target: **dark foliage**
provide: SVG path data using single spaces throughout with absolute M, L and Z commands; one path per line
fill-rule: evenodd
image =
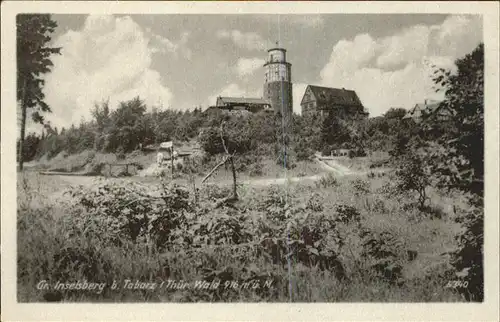
M 456 61 L 457 71 L 453 73 L 442 68 L 436 69 L 433 80 L 436 86 L 436 91 L 444 91 L 445 98 L 434 112 L 425 114 L 417 129 L 413 128 L 410 136 L 401 133 L 398 137 L 392 154 L 400 163 L 401 188 L 414 190 L 418 192 L 421 207 L 426 200 L 425 187 L 433 180 L 438 187 L 453 190 L 460 190 L 471 196 L 470 203 L 472 210 L 464 216 L 459 218 L 465 229 L 464 233 L 458 236 L 460 247 L 458 251 L 452 254 L 452 263 L 458 273 L 465 273 L 468 287 L 460 289 L 468 301 L 483 301 L 484 295 L 483 259 L 484 223 L 483 203 L 484 189 L 484 47 L 481 43 L 473 52 Z
M 50 108 L 44 100 L 45 96 L 43 92 L 44 81 L 43 75 L 49 73 L 53 64 L 50 58 L 53 54 L 60 54 L 60 48 L 55 48 L 47 46 L 51 40 L 50 36 L 55 30 L 57 23 L 51 19 L 51 16 L 47 14 L 19 14 L 16 16 L 17 66 L 17 98 L 21 111 L 21 130 L 19 144 L 19 169 L 23 170 L 23 159 L 25 152 L 24 145 L 26 121 L 28 110 L 32 111 L 31 115 L 34 121 L 38 123 L 43 123 L 44 119 L 42 115 L 43 112 L 51 112 Z

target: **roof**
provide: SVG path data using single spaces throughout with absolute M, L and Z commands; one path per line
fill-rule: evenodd
M 423 116 L 423 114 L 429 114 L 433 113 L 437 111 L 440 105 L 440 101 L 432 101 L 428 103 L 419 103 L 417 104 L 410 110 L 408 112 L 403 118 L 403 119 L 414 118 L 419 118 Z
M 316 99 L 319 104 L 326 104 L 324 103 L 332 104 L 358 106 L 362 106 L 361 102 L 355 91 L 351 90 L 325 87 L 310 85 L 308 85 Z
M 217 103 L 218 105 L 220 101 L 223 104 L 255 104 L 266 105 L 270 105 L 270 103 L 266 100 L 261 98 L 257 98 L 231 97 L 218 97 L 217 99 Z
M 284 52 L 286 52 L 286 49 L 278 47 L 273 47 L 275 48 L 268 49 L 268 52 L 278 50 Z

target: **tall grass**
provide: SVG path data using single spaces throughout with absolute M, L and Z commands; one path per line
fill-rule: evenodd
M 452 289 L 445 288 L 450 268 L 443 253 L 456 247 L 454 237 L 460 228 L 452 224 L 453 212 L 439 219 L 423 216 L 416 207 L 406 209 L 403 204 L 411 204 L 410 199 L 403 202 L 377 189 L 389 181 L 385 178 L 361 181 L 344 179 L 320 185 L 292 184 L 289 188 L 289 200 L 280 199 L 282 187 L 263 188 L 240 187 L 240 202 L 214 210 L 213 202 L 225 194 L 214 187 L 203 189 L 194 211 L 186 213 L 187 218 L 179 227 L 180 237 L 191 239 L 189 243 L 183 242 L 171 247 L 159 247 L 150 239 L 133 241 L 121 234 L 114 218 L 101 215 L 106 211 L 100 209 L 90 212 L 81 203 L 81 199 L 68 198 L 56 201 L 53 197 L 59 190 L 58 177 L 38 177 L 27 173 L 20 177 L 18 188 L 18 301 L 25 302 L 57 300 L 84 302 L 162 302 L 273 301 L 284 302 L 290 300 L 289 282 L 292 286 L 292 300 L 298 302 L 401 302 L 462 301 L 461 297 Z M 101 292 L 94 291 L 41 289 L 36 288 L 43 279 L 51 286 L 58 282 L 106 283 Z M 292 222 L 300 223 L 293 230 L 304 243 L 287 257 L 285 226 Z M 222 281 L 217 289 L 158 287 L 169 282 Z M 341 277 L 337 268 L 324 268 L 321 259 L 329 251 L 333 251 L 344 272 Z M 389 250 L 395 256 L 378 258 L 367 244 L 371 237 Z M 321 244 L 306 247 L 308 237 L 303 235 L 305 226 L 321 232 Z M 158 284 L 154 291 L 123 288 L 126 280 Z M 386 267 L 402 267 L 391 272 L 395 275 L 388 278 L 373 268 L 382 261 L 389 261 Z M 230 282 L 259 281 L 259 289 L 224 287 Z M 329 219 L 336 220 L 334 232 L 321 228 Z M 266 236 L 275 242 L 269 247 L 261 246 L 259 241 Z M 238 242 L 223 236 L 235 232 L 239 233 Z M 408 259 L 408 251 L 416 252 L 416 258 Z M 272 287 L 261 287 L 265 281 L 272 281 Z M 380 236 L 392 236 L 389 243 Z M 224 227 L 209 233 L 204 231 L 220 227 Z M 110 289 L 114 281 L 118 289 Z M 383 184 L 373 180 L 387 180 Z M 287 259 L 292 263 L 288 270 Z M 439 202 L 437 195 L 431 195 Z

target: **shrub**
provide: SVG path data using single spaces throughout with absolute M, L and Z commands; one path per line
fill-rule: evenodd
M 319 195 L 318 194 L 314 194 L 310 197 L 309 197 L 306 203 L 306 209 L 312 210 L 313 211 L 318 212 L 323 210 L 323 201 Z
M 360 148 L 359 148 L 355 150 L 355 155 L 358 157 L 366 157 L 367 155 L 366 151 L 364 150 L 366 149 Z
M 362 256 L 371 261 L 370 267 L 377 277 L 389 282 L 400 285 L 403 283 L 402 276 L 402 263 L 398 259 L 402 257 L 398 254 L 404 251 L 402 245 L 392 233 L 385 231 L 378 234 L 365 229 L 361 234 L 363 241 L 364 239 Z
M 399 167 L 396 173 L 397 177 L 397 184 L 400 191 L 415 191 L 418 195 L 418 203 L 420 208 L 423 209 L 428 199 L 426 190 L 431 185 L 430 176 L 425 166 L 423 158 L 416 154 L 408 154 L 400 163 Z
M 321 151 L 322 156 L 330 156 L 332 152 L 332 147 L 328 146 L 324 146 Z
M 337 216 L 337 220 L 341 222 L 346 224 L 351 222 L 355 222 L 359 223 L 360 222 L 361 216 L 359 212 L 355 207 L 341 204 L 336 206 L 335 208 Z
M 366 194 L 370 192 L 370 184 L 368 181 L 364 180 L 357 178 L 359 179 L 355 179 L 352 183 L 352 186 L 354 190 L 355 195 L 362 195 Z
M 264 175 L 263 174 L 263 164 L 259 162 L 257 163 L 255 163 L 249 166 L 249 175 L 253 177 L 260 176 Z
M 484 278 L 483 257 L 484 252 L 483 248 L 484 242 L 484 213 L 482 209 L 475 207 L 463 216 L 457 217 L 457 221 L 463 224 L 464 228 L 464 232 L 456 237 L 459 244 L 458 250 L 452 253 L 451 263 L 456 271 L 455 276 L 462 280 L 466 280 L 469 284 L 464 288 L 459 288 L 459 292 L 464 296 L 467 301 L 483 302 L 484 298 Z
M 75 189 L 70 192 L 80 205 L 84 207 L 86 213 L 92 220 L 101 222 L 103 227 L 113 231 L 107 231 L 103 235 L 112 236 L 113 242 L 119 242 L 122 236 L 135 243 L 142 239 L 152 238 L 158 247 L 163 247 L 168 240 L 170 230 L 175 226 L 186 211 L 192 209 L 189 200 L 189 193 L 185 190 L 174 185 L 170 186 L 163 186 L 158 197 L 152 196 L 150 191 L 137 185 L 132 189 L 116 183 L 105 183 L 98 186 L 93 191 L 82 188 Z M 88 232 L 89 228 L 84 230 Z M 99 225 L 96 226 L 100 230 Z
M 388 182 L 384 184 L 376 190 L 377 193 L 382 194 L 388 196 L 395 196 L 404 192 L 400 190 L 397 184 L 391 181 L 388 181 Z
M 322 176 L 316 184 L 319 187 L 327 188 L 330 187 L 334 187 L 339 186 L 339 183 L 336 177 L 332 173 L 328 173 L 326 176 Z
M 227 197 L 231 193 L 231 189 L 229 187 L 214 185 L 206 185 L 204 189 L 202 191 L 203 195 L 209 200 L 216 200 Z
M 102 172 L 106 164 L 102 162 L 99 162 L 94 160 L 85 166 L 85 174 L 93 176 L 97 175 L 101 175 Z
M 309 161 L 313 158 L 314 154 L 314 150 L 311 146 L 311 142 L 309 142 L 305 139 L 304 138 L 300 138 L 296 143 L 294 146 L 294 151 L 298 162 L 299 161 Z

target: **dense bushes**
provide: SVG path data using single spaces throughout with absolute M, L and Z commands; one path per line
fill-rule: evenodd
M 321 193 L 295 195 L 292 191 L 285 197 L 279 187 L 269 188 L 259 194 L 252 193 L 249 198 L 236 203 L 214 206 L 229 194 L 229 189 L 216 186 L 206 186 L 200 193 L 198 201 L 194 203 L 191 193 L 182 187 L 173 185 L 147 186 L 130 183 L 114 183 L 104 180 L 94 187 L 72 189 L 70 212 L 61 216 L 43 215 L 24 208 L 24 215 L 19 217 L 19 280 L 24 290 L 34 288 L 37 281 L 45 279 L 53 282 L 59 278 L 100 282 L 108 284 L 101 294 L 85 294 L 63 290 L 58 296 L 68 301 L 126 298 L 134 300 L 161 301 L 234 301 L 287 300 L 289 278 L 286 267 L 289 263 L 302 275 L 293 280 L 294 288 L 303 283 L 321 283 L 308 286 L 308 294 L 315 293 L 318 300 L 325 299 L 321 292 L 334 293 L 341 297 L 339 286 L 375 283 L 389 287 L 412 282 L 402 279 L 401 268 L 407 263 L 405 246 L 387 240 L 378 228 L 367 225 L 366 211 L 341 201 L 329 203 L 323 192 L 338 188 L 334 186 L 314 191 Z M 125 279 L 136 279 L 149 282 L 172 280 L 198 280 L 223 283 L 228 282 L 271 283 L 272 287 L 245 290 L 215 289 L 158 290 L 141 292 L 124 290 L 114 291 L 108 288 L 113 279 L 122 284 Z M 352 185 L 362 199 L 369 195 L 365 181 L 356 181 Z M 39 299 L 54 295 L 42 290 L 25 292 Z M 306 294 L 299 292 L 296 299 L 307 299 Z M 78 263 L 80 269 L 74 270 L 71 261 Z M 44 242 L 37 244 L 36 238 L 43 238 Z M 313 290 L 319 287 L 324 291 Z

